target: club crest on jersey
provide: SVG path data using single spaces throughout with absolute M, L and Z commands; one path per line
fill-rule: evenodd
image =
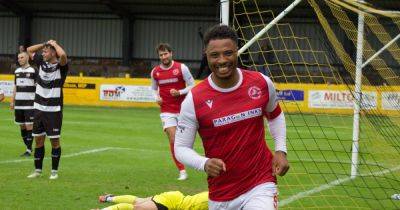
M 205 102 L 210 109 L 212 108 L 213 100 L 206 100 L 206 102 Z
M 262 93 L 260 88 L 256 86 L 251 86 L 248 90 L 248 94 L 250 98 L 254 99 L 254 100 L 262 98 L 261 97 Z
M 173 71 L 173 75 L 175 75 L 175 76 L 179 74 L 179 70 L 178 69 L 174 69 Z

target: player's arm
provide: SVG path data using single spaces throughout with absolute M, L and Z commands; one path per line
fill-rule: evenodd
M 43 48 L 46 43 L 40 43 L 42 44 L 37 44 L 29 47 L 27 48 L 27 52 L 30 58 L 30 59 L 34 60 L 34 54 L 38 51 L 42 49 L 43 49 Z
M 14 83 L 13 92 L 12 97 L 10 101 L 10 109 L 13 110 L 15 106 L 15 102 L 16 90 L 16 83 Z
M 15 102 L 16 90 L 16 83 L 17 85 L 16 81 L 16 77 L 14 73 L 14 84 L 12 96 L 10 102 L 10 109 L 13 110 L 15 106 Z
M 48 44 L 52 45 L 55 49 L 58 56 L 59 56 L 59 60 L 60 66 L 65 66 L 67 63 L 67 55 L 63 48 L 59 45 L 58 44 L 55 40 L 50 40 L 49 39 Z
M 0 88 L 0 102 L 4 100 L 5 96 L 4 97 L 4 93 Z
M 193 99 L 190 92 L 186 97 L 182 103 L 178 121 L 178 124 L 175 136 L 175 141 L 174 145 L 175 153 L 177 160 L 184 164 L 197 170 L 204 171 L 205 169 L 205 163 L 209 159 L 200 155 L 193 149 L 193 145 L 195 140 L 196 133 L 198 128 L 198 123 L 195 114 Z
M 189 69 L 186 65 L 182 64 L 182 69 L 183 79 L 185 80 L 186 86 L 184 89 L 179 90 L 179 94 L 181 95 L 185 95 L 189 92 L 191 88 L 193 88 L 195 84 L 194 79 Z
M 153 96 L 156 101 L 160 106 L 162 102 L 162 100 L 159 94 L 158 85 L 157 81 L 154 79 L 154 75 L 153 74 L 155 69 L 154 68 L 151 72 L 151 88 L 153 92 Z
M 275 154 L 273 160 L 273 174 L 282 176 L 286 174 L 289 169 L 289 164 L 286 157 L 287 152 L 286 143 L 286 124 L 284 114 L 281 109 L 278 102 L 276 90 L 274 86 L 272 81 L 268 77 L 263 75 L 266 80 L 268 87 L 269 97 L 269 101 L 266 107 L 267 118 L 268 122 L 269 128 L 270 133 L 275 143 Z

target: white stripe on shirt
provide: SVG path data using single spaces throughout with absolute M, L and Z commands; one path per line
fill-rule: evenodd
M 35 98 L 35 92 L 16 92 L 15 99 L 16 100 L 34 100 Z
M 34 106 L 15 106 L 14 109 L 17 110 L 29 110 L 34 109 Z
M 26 68 L 25 69 L 21 67 L 15 70 L 15 73 L 35 73 L 35 70 L 31 67 L 30 66 Z
M 29 86 L 35 86 L 35 82 L 34 79 L 26 78 L 16 78 L 16 85 L 20 87 Z
M 61 79 L 61 77 L 60 70 L 55 70 L 57 71 L 47 73 L 43 70 L 41 69 L 39 72 L 39 74 L 40 78 L 44 81 L 53 81 L 57 79 Z M 41 66 L 40 68 L 42 68 Z
M 46 112 L 56 112 L 61 111 L 61 106 L 47 106 L 41 105 L 35 102 L 34 103 L 34 109 L 35 109 Z
M 49 89 L 41 87 L 38 83 L 36 86 L 36 94 L 37 94 L 44 98 L 60 98 L 61 92 L 61 88 L 55 88 Z

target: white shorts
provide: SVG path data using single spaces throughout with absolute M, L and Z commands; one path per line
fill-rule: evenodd
M 278 205 L 277 194 L 277 189 L 276 184 L 271 182 L 267 182 L 259 185 L 247 192 L 232 200 L 224 202 L 220 202 L 209 200 L 209 209 L 212 210 L 239 210 L 237 209 L 244 210 L 276 210 Z
M 163 129 L 165 130 L 167 128 L 171 127 L 175 127 L 177 126 L 178 118 L 179 114 L 169 113 L 161 113 L 160 116 L 162 123 Z

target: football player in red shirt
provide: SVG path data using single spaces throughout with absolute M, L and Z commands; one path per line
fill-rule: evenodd
M 178 180 L 186 180 L 188 176 L 186 172 L 183 164 L 176 160 L 174 152 L 174 140 L 178 117 L 182 101 L 184 100 L 185 96 L 194 85 L 194 80 L 187 66 L 172 59 L 172 49 L 169 44 L 162 43 L 156 48 L 161 64 L 153 68 L 151 75 L 152 87 L 156 101 L 159 104 L 161 111 L 160 117 L 163 125 L 163 128 L 169 138 L 171 154 L 176 165 L 179 171 L 179 175 Z
M 208 176 L 209 204 L 209 209 L 242 209 L 246 210 L 263 209 L 277 209 L 277 196 L 276 175 L 283 176 L 290 169 L 286 156 L 286 127 L 284 115 L 278 103 L 275 88 L 270 78 L 255 71 L 249 71 L 237 68 L 238 62 L 238 37 L 233 29 L 224 25 L 218 25 L 211 28 L 205 36 L 204 41 L 208 63 L 212 73 L 209 77 L 192 89 L 183 101 L 178 123 L 178 127 L 175 138 L 175 149 L 177 159 L 186 165 L 206 172 Z M 268 120 L 269 130 L 275 144 L 275 151 L 273 155 L 265 142 L 264 116 Z M 202 140 L 205 156 L 200 155 L 192 149 L 197 131 Z

